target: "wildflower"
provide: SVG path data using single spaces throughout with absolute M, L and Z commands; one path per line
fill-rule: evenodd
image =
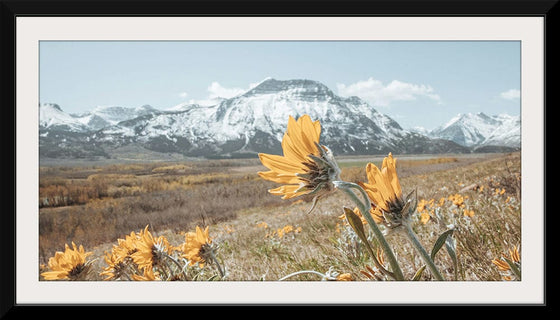
M 227 225 L 223 227 L 224 231 L 228 234 L 230 234 L 234 232 L 236 230 L 232 227 L 234 226 L 232 226 Z
M 506 272 L 507 274 L 503 276 L 504 280 L 512 280 L 513 276 L 520 280 L 521 274 L 521 265 L 520 256 L 519 252 L 518 247 L 513 247 L 513 249 L 509 249 L 509 258 L 504 254 L 501 258 L 493 259 L 492 263 L 497 266 L 498 269 L 503 272 Z
M 510 257 L 512 261 L 516 263 L 520 263 L 520 256 L 519 252 L 518 247 L 514 247 L 513 249 L 509 249 Z
M 360 274 L 361 273 L 369 279 L 372 280 L 383 280 L 382 273 L 373 269 L 373 268 L 368 265 L 365 266 L 366 270 L 360 270 Z M 381 268 L 386 268 L 384 259 L 383 250 L 379 248 L 378 247 L 376 254 L 376 258 L 379 263 Z
M 196 226 L 196 232 L 189 232 L 185 234 L 185 241 L 181 248 L 183 257 L 189 260 L 189 265 L 193 265 L 198 262 L 199 267 L 203 268 L 205 263 L 206 262 L 213 258 L 213 253 L 214 249 L 212 244 L 212 240 L 209 236 L 209 229 L 207 226 L 204 231 L 198 226 Z
M 267 223 L 263 221 L 263 222 L 258 223 L 257 226 L 257 227 L 267 229 L 269 227 Z
M 321 128 L 319 120 L 313 122 L 308 115 L 303 115 L 297 121 L 290 115 L 287 128 L 282 141 L 283 156 L 259 153 L 259 157 L 263 165 L 271 170 L 258 173 L 261 178 L 283 184 L 282 186 L 269 190 L 270 194 L 282 196 L 282 199 L 289 199 L 304 195 L 314 195 L 314 206 L 317 199 L 335 190 L 333 182 L 339 180 L 340 170 L 330 150 L 325 146 L 319 144 Z
M 173 250 L 166 238 L 161 236 L 154 238 L 146 226 L 144 230 L 140 234 L 140 238 L 136 245 L 137 251 L 131 255 L 133 261 L 137 264 L 140 269 L 151 268 L 155 265 L 160 265 L 162 262 L 165 255 L 171 254 Z
M 118 244 L 112 247 L 111 253 L 105 252 L 105 261 L 107 265 L 100 274 L 100 275 L 108 277 L 104 280 L 111 280 L 126 277 L 128 280 L 128 272 L 137 269 L 137 265 L 134 261 L 132 257 L 133 254 L 138 251 L 137 245 L 141 240 L 141 234 L 137 234 L 133 231 L 123 239 L 121 238 L 117 239 Z
M 418 204 L 417 207 L 417 211 L 421 213 L 424 212 L 424 211 L 429 203 L 425 199 L 421 199 Z
M 283 236 L 291 232 L 296 233 L 302 232 L 301 231 L 301 227 L 299 227 L 296 229 L 291 225 L 287 225 L 282 228 L 277 229 L 277 234 L 279 238 L 283 238 Z
M 411 201 L 409 199 L 412 193 L 404 200 L 402 194 L 402 190 L 398 178 L 396 170 L 396 158 L 394 160 L 391 152 L 389 155 L 383 159 L 381 170 L 372 163 L 368 163 L 366 170 L 368 179 L 368 183 L 359 182 L 360 186 L 365 190 L 372 203 L 372 208 L 371 210 L 372 216 L 377 223 L 383 222 L 387 227 L 394 228 L 400 226 L 405 218 L 406 219 L 409 215 Z
M 72 243 L 73 250 L 66 243 L 64 252 L 56 252 L 54 257 L 51 257 L 48 262 L 48 268 L 52 271 L 47 271 L 40 274 L 46 279 L 44 280 L 57 280 L 61 279 L 78 280 L 84 280 L 88 273 L 91 265 L 86 259 L 93 252 L 86 252 L 81 244 L 78 248 L 73 241 Z
M 119 245 L 113 245 L 112 251 L 115 256 L 116 261 L 122 261 L 132 259 L 131 255 L 138 251 L 137 245 L 141 240 L 141 233 L 137 234 L 133 231 L 129 234 L 131 235 L 126 235 L 124 239 L 119 238 L 117 241 Z
M 461 195 L 459 194 L 449 195 L 448 199 L 453 202 L 454 205 L 460 208 L 464 208 L 464 200 L 465 198 Z
M 161 278 L 155 274 L 153 268 L 144 268 L 143 275 L 134 274 L 132 275 L 132 279 L 138 281 L 157 281 L 161 280 Z
M 464 215 L 469 217 L 473 217 L 475 213 L 474 210 L 472 210 L 464 209 L 463 212 Z
M 510 270 L 510 266 L 509 265 L 506 261 L 499 259 L 493 259 L 492 262 L 493 263 L 497 266 L 500 271 L 508 271 Z
M 422 212 L 420 215 L 420 220 L 422 224 L 426 224 L 430 219 L 431 217 L 429 213 L 427 212 Z
M 103 280 L 112 280 L 117 279 L 123 277 L 127 277 L 128 268 L 127 265 L 124 261 L 118 254 L 106 252 L 105 257 L 105 261 L 108 266 L 104 268 L 100 275 L 107 277 Z
M 367 265 L 365 266 L 366 270 L 360 270 L 360 273 L 367 277 L 370 280 L 381 280 L 381 277 L 377 275 L 376 271 L 372 268 L 369 266 Z
M 353 278 L 351 274 L 349 273 L 344 273 L 336 276 L 336 281 L 353 281 Z

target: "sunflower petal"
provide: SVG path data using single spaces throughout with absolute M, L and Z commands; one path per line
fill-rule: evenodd
M 265 172 L 258 172 L 258 174 L 261 178 L 278 183 L 289 184 L 297 184 L 302 181 L 296 175 L 292 174 L 280 174 L 274 171 L 269 171 Z
M 303 115 L 305 116 L 300 117 L 299 120 L 301 128 L 303 141 L 308 149 L 310 155 L 311 154 L 318 155 L 318 151 L 314 143 L 319 142 L 319 136 L 316 135 L 316 129 L 311 119 L 308 115 Z
M 389 153 L 388 157 L 384 158 L 383 163 L 383 167 L 387 167 L 387 176 L 388 180 L 390 183 L 394 192 L 398 198 L 402 197 L 402 191 L 398 178 L 396 170 L 396 159 L 393 158 L 392 153 Z
M 314 151 L 314 146 L 309 144 L 307 138 L 305 138 L 301 127 L 301 123 L 305 117 L 300 117 L 297 122 L 291 115 L 288 121 L 287 134 L 291 139 L 296 149 L 300 150 L 300 153 L 307 154 L 313 154 L 315 150 Z
M 288 158 L 276 155 L 265 154 L 263 153 L 258 153 L 259 157 L 263 165 L 270 169 L 279 173 L 283 173 L 287 174 L 300 172 L 300 173 L 304 172 L 302 165 Z
M 386 179 L 382 171 L 376 166 L 372 163 L 367 163 L 366 170 L 369 184 L 375 187 L 377 191 L 375 192 L 380 193 L 382 198 L 386 201 L 390 199 L 394 199 L 394 193 L 390 184 Z
M 275 195 L 283 195 L 282 199 L 290 199 L 307 193 L 309 191 L 305 190 L 303 191 L 299 191 L 302 187 L 298 185 L 284 185 L 277 188 L 268 190 L 270 191 L 268 192 Z
M 286 157 L 296 162 L 305 162 L 306 160 L 307 153 L 303 150 L 297 148 L 289 135 L 285 134 L 281 143 L 281 144 L 284 155 Z

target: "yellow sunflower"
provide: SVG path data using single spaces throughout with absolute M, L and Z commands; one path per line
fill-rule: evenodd
M 271 171 L 257 173 L 264 179 L 283 184 L 282 186 L 269 190 L 270 194 L 282 196 L 282 199 L 289 199 L 308 194 L 320 196 L 334 190 L 333 181 L 339 180 L 340 171 L 330 150 L 325 146 L 319 144 L 321 126 L 319 121 L 312 121 L 309 115 L 302 115 L 297 121 L 290 115 L 288 125 L 281 144 L 284 156 L 259 153 L 261 163 Z
M 500 271 L 509 271 L 510 269 L 510 268 L 509 264 L 505 261 L 501 259 L 494 259 L 493 258 L 492 263 L 496 265 Z
M 48 269 L 52 270 L 41 273 L 45 280 L 58 280 L 62 279 L 77 280 L 84 280 L 90 268 L 90 265 L 86 258 L 92 254 L 92 252 L 86 252 L 81 244 L 78 248 L 73 241 L 71 250 L 67 243 L 65 245 L 65 252 L 56 252 L 54 257 L 51 257 L 48 262 Z
M 161 279 L 160 277 L 155 274 L 153 268 L 144 268 L 143 275 L 133 274 L 132 276 L 132 280 L 139 281 L 160 281 Z
M 510 256 L 512 261 L 516 263 L 520 263 L 520 256 L 519 249 L 517 246 L 512 249 L 509 249 Z
M 185 241 L 181 247 L 182 252 L 182 256 L 189 261 L 189 265 L 193 265 L 198 263 L 199 267 L 204 267 L 205 262 L 212 258 L 213 250 L 212 244 L 212 240 L 209 236 L 209 230 L 208 225 L 204 231 L 198 226 L 196 226 L 196 232 L 189 232 L 185 234 Z
M 512 280 L 514 276 L 515 278 L 520 279 L 521 275 L 520 276 L 521 268 L 521 261 L 518 247 L 514 246 L 513 248 L 508 250 L 509 254 L 509 258 L 503 253 L 501 258 L 492 259 L 492 263 L 497 266 L 498 269 L 503 272 L 510 272 L 502 278 L 506 280 Z
M 137 243 L 136 246 L 137 251 L 130 255 L 140 269 L 150 268 L 161 263 L 165 254 L 171 254 L 173 250 L 168 241 L 164 236 L 161 236 L 154 238 L 146 226 L 144 230 L 140 234 L 140 238 Z
M 368 163 L 366 167 L 368 183 L 357 182 L 366 192 L 372 203 L 372 207 L 371 211 L 372 216 L 377 223 L 383 223 L 389 227 L 396 227 L 402 224 L 403 218 L 407 218 L 409 211 L 410 203 L 408 199 L 412 193 L 404 200 L 401 187 L 396 170 L 396 159 L 393 158 L 392 153 L 389 153 L 388 157 L 384 157 L 381 170 L 374 163 Z
M 137 265 L 133 262 L 132 254 L 138 251 L 137 246 L 141 239 L 140 234 L 136 234 L 135 232 L 131 232 L 130 235 L 126 235 L 124 239 L 117 239 L 117 245 L 113 245 L 111 253 L 106 252 L 104 258 L 107 265 L 99 275 L 106 276 L 105 280 L 112 280 L 124 277 L 128 279 L 128 273 L 132 270 L 137 269 Z
M 141 233 L 137 234 L 133 230 L 130 234 L 125 236 L 125 239 L 117 239 L 118 245 L 113 247 L 113 252 L 116 256 L 119 261 L 121 261 L 129 257 L 134 253 L 138 251 L 137 244 L 142 240 Z
M 353 281 L 353 278 L 351 274 L 349 273 L 345 273 L 337 275 L 336 280 L 337 281 Z

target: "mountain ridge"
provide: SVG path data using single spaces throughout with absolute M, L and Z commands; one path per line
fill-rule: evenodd
M 424 134 L 404 129 L 392 118 L 379 112 L 372 106 L 358 97 L 340 97 L 319 81 L 304 79 L 280 80 L 267 78 L 243 93 L 228 99 L 218 99 L 216 105 L 182 104 L 163 111 L 147 105 L 135 108 L 111 107 L 97 108 L 81 115 L 71 115 L 64 113 L 59 105 L 47 104 L 40 105 L 40 154 L 57 154 L 89 157 L 96 153 L 101 157 L 111 157 L 114 150 L 131 145 L 162 153 L 176 153 L 194 157 L 254 157 L 258 152 L 281 153 L 281 142 L 289 116 L 297 117 L 308 113 L 312 119 L 320 120 L 322 126 L 321 143 L 326 144 L 337 154 L 421 153 L 472 152 L 477 144 L 465 145 L 436 134 Z M 494 143 L 500 143 L 500 139 L 508 139 L 506 131 L 493 136 Z M 515 144 L 513 139 L 508 147 Z

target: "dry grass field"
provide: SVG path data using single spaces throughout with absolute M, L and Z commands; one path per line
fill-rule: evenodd
M 336 192 L 320 200 L 313 212 L 307 213 L 311 205 L 310 199 L 283 200 L 266 191 L 279 185 L 260 178 L 256 172 L 267 170 L 258 159 L 163 162 L 71 166 L 41 166 L 40 171 L 39 210 L 39 271 L 46 271 L 49 258 L 73 242 L 92 254 L 87 257 L 93 262 L 87 280 L 105 280 L 101 273 L 108 266 L 105 257 L 118 242 L 133 232 L 139 232 L 148 226 L 152 235 L 164 237 L 172 246 L 180 246 L 187 233 L 195 231 L 196 226 L 206 228 L 214 246 L 216 258 L 225 273 L 220 279 L 227 281 L 275 281 L 292 274 L 287 280 L 322 280 L 319 274 L 346 275 L 348 279 L 359 281 L 380 280 L 367 250 L 343 217 L 343 207 L 355 208 L 353 203 L 343 192 Z M 492 260 L 509 254 L 510 250 L 521 244 L 521 212 L 520 208 L 521 174 L 520 153 L 504 154 L 484 154 L 415 156 L 395 154 L 399 179 L 405 194 L 415 190 L 418 198 L 417 212 L 412 218 L 412 227 L 425 247 L 431 249 L 440 234 L 452 225 L 458 263 L 456 268 L 450 255 L 443 249 L 433 259 L 446 280 L 471 281 L 499 281 L 510 278 Z M 400 263 L 406 280 L 412 279 L 423 263 L 405 237 L 395 232 L 386 235 Z M 338 158 L 342 170 L 341 179 L 350 182 L 366 181 L 365 165 L 371 161 L 379 167 L 384 156 L 370 157 Z M 219 271 L 216 264 L 207 263 L 202 269 L 197 266 L 192 267 L 197 276 L 190 279 L 215 279 Z M 430 272 L 425 271 L 419 280 L 431 280 Z

